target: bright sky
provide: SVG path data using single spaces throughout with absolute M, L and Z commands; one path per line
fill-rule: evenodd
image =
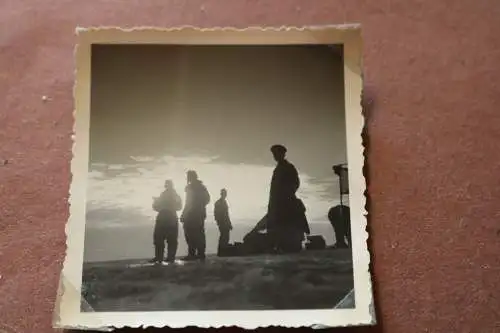
M 305 203 L 309 220 L 325 222 L 328 208 L 338 202 L 338 180 L 332 170 L 332 165 L 346 162 L 346 144 L 343 79 L 343 64 L 338 52 L 324 46 L 253 46 L 239 47 L 209 46 L 107 46 L 93 47 L 92 60 L 91 120 L 90 131 L 90 174 L 88 193 L 89 226 L 139 223 L 144 219 L 150 223 L 152 215 L 151 200 L 161 192 L 165 179 L 173 179 L 179 194 L 184 195 L 185 174 L 188 169 L 196 170 L 212 196 L 209 214 L 221 188 L 227 188 L 231 214 L 235 223 L 256 223 L 266 212 L 270 181 L 274 164 L 269 148 L 274 143 L 284 144 L 288 149 L 287 157 L 299 170 L 302 185 L 298 193 Z
M 113 260 L 121 258 L 141 258 L 151 255 L 151 235 L 154 222 L 151 198 L 161 193 L 165 179 L 172 179 L 180 195 L 184 197 L 186 170 L 195 169 L 213 197 L 208 207 L 207 230 L 207 252 L 216 252 L 218 232 L 213 221 L 213 206 L 221 188 L 227 188 L 231 215 L 235 227 L 231 235 L 231 240 L 239 240 L 265 215 L 269 194 L 269 185 L 275 163 L 269 150 L 271 145 L 279 143 L 288 147 L 287 157 L 299 170 L 301 185 L 298 195 L 304 201 L 313 234 L 322 234 L 329 243 L 333 242 L 333 230 L 327 220 L 328 209 L 339 202 L 338 180 L 332 170 L 332 165 L 346 162 L 346 140 L 344 106 L 343 63 L 338 52 L 324 46 L 170 46 L 105 45 L 93 47 L 90 134 L 90 175 L 88 185 L 85 260 Z M 186 253 L 182 235 L 178 254 Z
M 213 216 L 213 203 L 218 199 L 220 188 L 227 188 L 231 215 L 234 223 L 248 223 L 255 224 L 266 212 L 269 193 L 269 184 L 273 168 L 268 166 L 227 164 L 213 162 L 211 158 L 194 157 L 190 158 L 183 158 L 168 156 L 158 159 L 137 156 L 133 158 L 137 163 L 131 165 L 113 164 L 93 164 L 90 174 L 87 202 L 92 210 L 105 209 L 133 210 L 137 213 L 144 216 L 143 220 L 125 221 L 120 223 L 150 223 L 151 219 L 155 214 L 151 207 L 153 196 L 157 196 L 163 189 L 163 184 L 166 179 L 172 179 L 179 194 L 184 198 L 184 189 L 187 170 L 192 169 L 197 171 L 200 178 L 208 188 L 212 198 L 211 204 L 207 207 L 209 219 Z M 328 197 L 329 185 L 313 183 L 307 175 L 301 174 L 301 187 L 298 193 L 299 197 L 303 200 L 308 210 L 308 216 L 311 221 L 327 221 L 326 217 L 328 209 L 338 200 L 333 200 L 334 192 Z M 90 225 L 98 227 L 111 226 L 116 222 L 104 220 L 100 221 L 89 221 Z M 332 182 L 336 181 L 332 174 Z

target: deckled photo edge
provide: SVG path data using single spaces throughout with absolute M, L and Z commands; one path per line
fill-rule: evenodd
M 370 252 L 368 246 L 367 218 L 368 212 L 366 208 L 366 180 L 363 174 L 363 170 L 365 163 L 365 148 L 362 137 L 365 126 L 365 120 L 362 110 L 363 69 L 362 64 L 363 57 L 362 52 L 362 36 L 360 30 L 353 34 L 344 45 L 345 90 L 346 112 L 346 119 L 349 172 L 349 180 L 351 208 L 354 213 L 351 217 L 352 228 L 358 229 L 353 238 L 353 261 L 355 281 L 354 289 L 356 308 L 360 307 L 364 311 L 363 318 L 370 318 L 370 324 L 377 324 L 374 310 L 371 274 L 369 267 L 370 263 Z
M 78 318 L 80 310 L 81 296 L 81 279 L 83 259 L 85 222 L 86 184 L 88 158 L 89 140 L 90 92 L 90 63 L 91 43 L 85 36 L 81 36 L 77 33 L 77 40 L 74 50 L 74 79 L 73 94 L 74 104 L 72 112 L 74 119 L 72 137 L 72 151 L 70 188 L 68 201 L 69 209 L 69 217 L 65 227 L 66 239 L 66 253 L 60 277 L 57 299 L 53 319 L 53 327 L 82 329 L 87 327 L 78 324 Z
M 76 28 L 77 44 L 75 51 L 76 68 L 74 93 L 75 103 L 74 113 L 73 156 L 71 163 L 72 178 L 70 188 L 70 214 L 66 227 L 67 247 L 54 318 L 54 327 L 105 330 L 109 328 L 150 326 L 161 327 L 182 327 L 193 324 L 200 327 L 238 326 L 249 329 L 276 325 L 287 327 L 318 326 L 322 327 L 368 325 L 375 323 L 373 311 L 372 287 L 369 269 L 370 256 L 367 244 L 368 234 L 366 230 L 365 190 L 366 184 L 362 171 L 364 163 L 364 148 L 361 137 L 364 126 L 364 119 L 361 109 L 362 76 L 361 71 L 361 27 L 357 24 L 299 27 L 253 27 L 245 29 L 227 28 L 210 28 L 204 29 L 192 27 L 162 28 L 143 27 L 126 29 L 111 27 Z M 89 137 L 90 95 L 90 56 L 92 43 L 171 43 L 179 40 L 185 44 L 199 43 L 202 39 L 206 44 L 214 44 L 242 42 L 266 44 L 286 44 L 291 42 L 301 44 L 320 44 L 335 43 L 344 45 L 344 72 L 348 159 L 350 166 L 349 178 L 350 198 L 354 214 L 353 233 L 353 264 L 356 308 L 352 309 L 324 310 L 231 311 L 231 321 L 223 318 L 227 311 L 196 311 L 196 319 L 185 320 L 176 312 L 171 316 L 172 312 L 146 312 L 80 313 L 81 280 L 85 223 L 85 211 Z

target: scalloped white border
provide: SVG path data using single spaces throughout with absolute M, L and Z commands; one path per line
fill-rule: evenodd
M 375 324 L 371 279 L 369 269 L 370 255 L 367 247 L 365 181 L 362 170 L 364 163 L 364 149 L 361 136 L 365 124 L 361 108 L 362 74 L 361 30 L 359 24 L 345 24 L 340 25 L 297 27 L 251 27 L 243 29 L 228 27 L 200 28 L 185 26 L 170 28 L 138 27 L 129 28 L 107 27 L 76 28 L 78 43 L 74 53 L 76 61 L 74 95 L 75 103 L 74 117 L 73 158 L 71 163 L 72 179 L 70 190 L 70 216 L 66 226 L 67 250 L 61 277 L 57 303 L 54 315 L 54 326 L 63 328 L 109 330 L 113 327 L 166 327 L 179 328 L 187 326 L 210 327 L 237 326 L 248 329 L 271 326 L 296 327 L 330 327 Z M 117 44 L 129 43 L 134 44 L 275 44 L 344 44 L 345 98 L 351 217 L 352 223 L 354 281 L 356 304 L 355 309 L 236 311 L 116 312 L 80 312 L 80 299 L 85 223 L 86 189 L 89 152 L 90 84 L 90 65 L 91 47 L 94 43 Z

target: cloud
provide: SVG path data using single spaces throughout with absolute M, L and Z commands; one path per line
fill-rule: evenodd
M 212 201 L 206 209 L 211 217 L 213 204 L 218 197 L 221 188 L 227 188 L 229 193 L 228 200 L 230 207 L 230 213 L 235 223 L 260 219 L 266 213 L 269 191 L 269 184 L 272 173 L 274 167 L 254 165 L 220 163 L 214 162 L 214 158 L 201 156 L 188 157 L 164 156 L 161 158 L 133 157 L 137 163 L 129 165 L 116 164 L 98 165 L 92 165 L 89 177 L 89 184 L 87 199 L 89 206 L 93 209 L 131 210 L 147 218 L 152 218 L 155 214 L 151 207 L 153 196 L 157 196 L 162 190 L 163 184 L 166 179 L 172 179 L 180 195 L 184 198 L 185 172 L 190 169 L 196 170 L 212 196 Z M 307 208 L 308 218 L 312 220 L 320 220 L 324 219 L 328 210 L 335 202 L 333 193 L 328 198 L 328 192 L 331 192 L 331 180 L 321 181 L 302 173 L 301 178 L 302 184 L 298 194 L 304 202 Z

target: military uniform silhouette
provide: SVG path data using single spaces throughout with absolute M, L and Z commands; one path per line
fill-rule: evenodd
M 181 216 L 181 222 L 183 223 L 185 239 L 188 246 L 188 256 L 184 259 L 204 259 L 205 257 L 206 244 L 205 231 L 206 207 L 210 201 L 210 196 L 205 186 L 198 178 L 196 172 L 191 170 L 187 174 L 187 179 L 188 183 L 185 189 L 186 193 L 186 201 L 183 212 Z
M 158 198 L 154 198 L 153 209 L 157 212 L 156 221 L 153 236 L 153 241 L 155 248 L 155 256 L 153 261 L 158 263 L 164 260 L 165 240 L 167 243 L 167 261 L 171 262 L 175 260 L 178 244 L 178 222 L 177 211 L 182 210 L 182 202 L 180 197 L 175 190 L 171 181 L 167 180 L 165 183 L 165 189 Z
M 328 213 L 328 218 L 334 230 L 336 240 L 335 247 L 340 248 L 346 248 L 351 246 L 351 237 L 350 214 L 350 207 L 343 205 L 338 205 L 331 208 Z
M 221 197 L 215 202 L 214 207 L 214 217 L 219 229 L 220 234 L 218 246 L 218 255 L 223 255 L 225 250 L 229 244 L 230 234 L 230 230 L 232 230 L 232 224 L 229 215 L 229 208 L 226 199 L 227 195 L 227 191 L 223 188 L 221 191 Z
M 301 243 L 303 239 L 306 228 L 304 227 L 305 209 L 301 200 L 296 197 L 296 193 L 300 186 L 300 181 L 297 169 L 285 157 L 287 151 L 285 147 L 280 145 L 275 145 L 270 148 L 273 156 L 277 163 L 272 175 L 268 208 L 268 217 L 267 228 L 268 232 L 275 243 L 278 250 L 289 252 L 299 251 L 301 248 Z

